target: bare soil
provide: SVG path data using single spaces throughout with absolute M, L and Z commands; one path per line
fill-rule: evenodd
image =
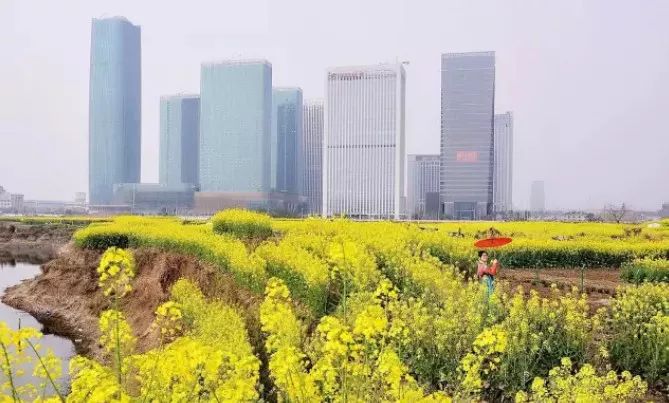
M 99 251 L 81 250 L 69 244 L 62 248 L 57 258 L 41 266 L 43 273 L 34 278 L 7 289 L 1 300 L 6 304 L 29 313 L 54 333 L 74 340 L 77 353 L 99 359 L 104 359 L 99 343 L 98 319 L 102 311 L 111 307 L 109 298 L 104 296 L 98 285 L 96 269 L 101 255 Z M 137 265 L 137 274 L 133 282 L 133 290 L 122 299 L 121 309 L 125 314 L 138 340 L 137 349 L 142 352 L 156 346 L 158 342 L 158 333 L 151 326 L 156 308 L 168 299 L 171 285 L 181 278 L 187 278 L 197 283 L 206 295 L 221 299 L 225 302 L 243 307 L 242 312 L 248 312 L 247 323 L 257 319 L 252 319 L 259 303 L 258 298 L 234 283 L 233 279 L 216 268 L 200 262 L 196 258 L 148 249 L 133 250 Z M 249 330 L 252 338 L 259 337 L 258 326 L 252 323 Z
M 42 263 L 55 258 L 60 247 L 68 242 L 71 239 L 73 232 L 79 227 L 67 225 L 43 225 L 25 224 L 14 222 L 0 222 L 0 262 L 10 262 L 13 260 L 19 260 L 37 264 Z
M 512 288 L 522 287 L 526 293 L 533 289 L 543 296 L 550 295 L 553 283 L 560 290 L 569 290 L 573 287 L 581 288 L 581 269 L 575 269 L 526 269 L 505 269 L 500 271 L 499 280 L 508 281 Z M 620 278 L 620 270 L 615 268 L 603 269 L 586 268 L 583 274 L 583 290 L 587 295 L 590 305 L 593 310 L 609 305 L 611 298 L 615 295 L 617 287 L 621 285 Z

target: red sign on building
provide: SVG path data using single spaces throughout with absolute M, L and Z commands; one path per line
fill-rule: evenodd
M 478 160 L 479 153 L 476 151 L 457 151 L 456 156 L 456 161 L 461 162 L 477 162 Z

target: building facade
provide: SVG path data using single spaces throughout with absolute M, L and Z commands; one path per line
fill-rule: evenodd
M 302 160 L 300 143 L 302 139 L 302 112 L 303 96 L 301 88 L 273 88 L 272 95 L 272 132 L 271 153 L 272 187 L 273 191 L 300 194 L 301 190 L 301 180 Z
M 440 155 L 408 155 L 407 170 L 407 218 L 427 219 L 437 219 L 439 215 L 439 205 L 438 201 L 440 166 Z M 438 203 L 430 203 L 430 201 L 436 199 Z
M 530 202 L 530 210 L 533 212 L 545 212 L 545 194 L 544 181 L 533 181 L 531 185 Z
M 102 205 L 111 203 L 113 195 L 113 184 L 118 183 L 135 183 L 140 181 L 141 151 L 141 39 L 140 28 L 121 17 L 92 19 L 90 66 L 89 108 L 89 203 Z
M 307 208 L 308 214 L 316 215 L 320 215 L 322 211 L 322 202 L 323 148 L 324 111 L 323 102 L 319 101 L 305 101 L 303 107 L 303 127 L 301 144 L 302 150 L 301 154 L 303 163 L 302 175 L 302 193 L 307 199 Z
M 199 132 L 200 110 L 200 100 L 198 95 L 175 95 L 161 97 L 160 106 L 160 144 L 159 167 L 159 183 L 167 185 L 175 185 L 184 183 L 199 184 Z
M 324 113 L 323 200 L 323 216 L 343 215 L 363 218 L 399 218 L 404 209 L 405 134 L 404 130 L 405 92 L 405 72 L 401 63 L 370 66 L 332 68 L 327 71 L 326 96 Z
M 512 203 L 513 163 L 513 116 L 511 112 L 507 112 L 503 114 L 496 114 L 494 120 L 494 183 L 493 187 L 494 201 L 494 210 L 501 213 L 513 210 Z
M 74 202 L 75 204 L 84 205 L 86 204 L 86 193 L 84 192 L 75 192 L 74 197 Z
M 194 185 L 188 183 L 170 184 L 142 183 L 114 184 L 114 196 L 113 200 L 115 206 L 126 206 L 127 210 L 133 213 L 141 212 L 144 213 L 158 213 L 181 214 L 187 213 L 191 211 L 193 207 L 194 193 L 195 189 Z
M 237 60 L 203 64 L 201 71 L 201 89 L 199 178 L 201 190 L 205 192 L 238 192 L 269 193 L 271 184 L 270 146 L 271 134 L 272 81 L 272 65 L 266 60 Z
M 443 53 L 441 63 L 441 154 L 440 195 L 444 217 L 459 219 L 479 219 L 492 214 L 493 200 L 493 127 L 495 80 L 495 53 L 491 52 Z

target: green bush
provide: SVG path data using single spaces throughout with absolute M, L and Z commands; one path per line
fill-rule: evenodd
M 663 259 L 655 259 L 646 258 L 642 259 L 636 259 L 630 262 L 627 262 L 622 265 L 621 278 L 626 281 L 631 283 L 654 282 L 662 282 L 669 283 L 669 260 Z
M 230 209 L 217 213 L 212 219 L 214 232 L 219 234 L 228 233 L 232 234 L 238 237 L 249 238 L 258 238 L 263 239 L 267 238 L 273 234 L 271 222 L 271 218 L 265 214 L 239 209 Z
M 669 284 L 644 283 L 640 285 L 624 287 L 612 301 L 608 332 L 609 336 L 609 350 L 612 361 L 619 370 L 626 370 L 642 376 L 651 383 L 660 380 L 669 382 Z

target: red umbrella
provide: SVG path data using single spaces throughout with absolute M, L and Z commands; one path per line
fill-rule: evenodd
M 497 237 L 493 238 L 480 239 L 473 244 L 479 248 L 493 248 L 502 246 L 511 243 L 513 239 L 506 237 Z

